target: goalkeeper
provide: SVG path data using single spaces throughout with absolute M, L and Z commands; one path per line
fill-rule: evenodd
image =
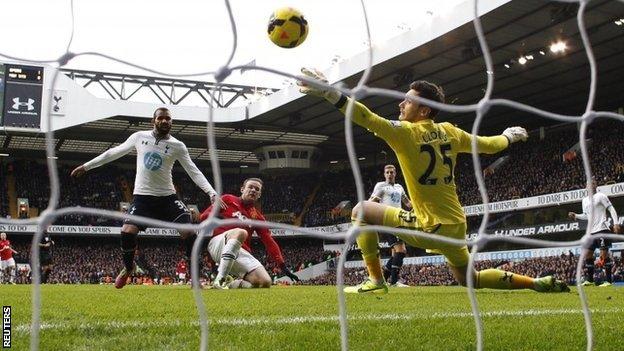
M 440 87 L 425 81 L 415 81 L 410 86 L 405 98 L 399 105 L 400 112 L 399 120 L 388 120 L 373 113 L 361 103 L 354 102 L 352 118 L 355 123 L 366 128 L 385 141 L 395 152 L 404 176 L 413 208 L 409 211 L 369 201 L 354 207 L 351 220 L 356 221 L 359 213 L 363 211 L 363 225 L 381 225 L 389 227 L 408 228 L 449 238 L 464 240 L 467 228 L 465 215 L 458 198 L 454 178 L 455 159 L 459 153 L 470 153 L 473 136 L 449 123 L 435 123 L 435 118 L 439 110 L 418 103 L 414 99 L 420 97 L 444 104 L 444 93 Z M 567 285 L 551 276 L 534 278 L 496 269 L 477 271 L 474 279 L 476 288 L 511 289 L 531 289 L 541 292 L 556 292 L 569 291 Z M 388 287 L 383 277 L 379 256 L 377 232 L 365 230 L 356 238 L 370 277 L 358 286 L 344 288 L 346 293 L 387 293 Z M 460 246 L 416 236 L 397 234 L 406 244 L 440 253 L 444 255 L 457 281 L 462 285 L 466 285 L 469 252 L 466 245 Z M 528 136 L 526 130 L 520 127 L 506 128 L 502 135 L 489 137 L 477 136 L 477 150 L 481 153 L 493 154 L 504 150 L 512 143 L 526 140 Z M 336 90 L 320 88 L 299 80 L 300 92 L 323 97 L 344 113 L 349 99 Z M 302 73 L 309 78 L 327 83 L 326 77 L 318 71 L 303 68 Z

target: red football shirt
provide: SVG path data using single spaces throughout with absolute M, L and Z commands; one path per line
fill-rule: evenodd
M 13 253 L 10 247 L 10 241 L 8 240 L 2 240 L 4 241 L 0 241 L 0 259 L 3 260 L 8 260 L 12 258 L 13 257 Z
M 281 266 L 285 262 L 278 244 L 272 237 L 268 228 L 255 227 L 242 224 L 234 225 L 218 227 L 213 232 L 213 237 L 221 234 L 231 229 L 238 228 L 246 230 L 248 235 L 246 240 L 241 247 L 250 252 L 250 247 L 252 234 L 256 233 L 266 248 L 267 252 L 277 264 Z M 222 219 L 237 218 L 243 221 L 249 219 L 265 221 L 263 214 L 259 210 L 255 208 L 253 203 L 245 204 L 242 202 L 241 198 L 233 195 L 225 194 L 220 198 L 227 206 L 226 210 L 221 208 L 217 216 Z M 200 217 L 202 221 L 208 218 L 212 207 L 212 206 L 203 211 Z
M 187 272 L 187 266 L 186 262 L 182 261 L 177 264 L 176 271 L 177 274 L 183 273 L 186 274 Z

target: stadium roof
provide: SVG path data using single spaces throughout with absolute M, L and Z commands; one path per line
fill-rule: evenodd
M 511 99 L 554 112 L 579 115 L 583 113 L 589 92 L 590 72 L 587 56 L 581 40 L 576 20 L 578 4 L 526 0 L 509 2 L 481 17 L 495 67 L 494 97 Z M 221 161 L 257 163 L 252 151 L 261 145 L 282 144 L 303 144 L 320 146 L 326 160 L 345 159 L 344 117 L 330 105 L 314 97 L 301 97 L 244 122 L 220 125 L 215 129 Z M 405 91 L 412 80 L 425 79 L 438 83 L 444 88 L 449 104 L 475 104 L 483 95 L 486 82 L 485 66 L 472 23 L 468 23 L 417 48 L 376 65 L 373 70 L 369 86 Z M 595 110 L 615 110 L 622 107 L 624 83 L 624 26 L 615 23 L 624 16 L 624 3 L 604 0 L 596 0 L 588 3 L 585 21 L 598 65 L 598 86 Z M 133 131 L 150 128 L 145 120 L 130 116 L 118 116 L 58 131 L 55 136 L 57 151 L 78 158 L 88 158 L 123 140 Z M 505 108 L 493 107 L 486 117 L 482 128 L 483 134 L 494 134 L 511 125 L 523 125 L 530 129 L 555 123 L 550 120 Z M 197 161 L 207 160 L 205 132 L 205 125 L 192 122 L 174 121 L 173 134 L 187 143 Z M 370 156 L 389 149 L 383 142 L 361 128 L 355 126 L 354 135 L 360 156 Z M 368 97 L 362 101 L 378 114 L 392 118 L 398 114 L 398 100 L 382 97 Z M 6 149 L 44 149 L 39 138 L 13 135 L 0 140 Z M 452 122 L 469 131 L 475 118 L 473 113 L 453 114 L 442 112 L 438 119 Z M 563 53 L 551 53 L 549 45 L 560 40 L 566 42 L 567 48 Z M 354 86 L 361 75 L 357 74 L 344 80 L 347 86 Z

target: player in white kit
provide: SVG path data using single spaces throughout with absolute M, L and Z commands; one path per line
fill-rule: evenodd
M 191 178 L 210 198 L 213 203 L 216 198 L 215 190 L 191 159 L 187 148 L 184 143 L 169 134 L 172 124 L 171 112 L 166 108 L 160 107 L 154 112 L 152 120 L 154 128 L 148 131 L 140 131 L 133 134 L 123 143 L 107 151 L 73 170 L 70 174 L 75 177 L 80 177 L 89 170 L 118 159 L 136 149 L 137 154 L 133 202 L 128 211 L 129 214 L 142 216 L 177 223 L 191 223 L 191 215 L 184 203 L 178 199 L 172 180 L 172 168 L 175 162 L 179 162 Z M 137 247 L 137 235 L 140 230 L 144 230 L 147 226 L 126 220 L 121 230 L 121 244 L 124 267 L 117 277 L 115 283 L 115 288 L 121 288 L 126 284 L 127 278 L 135 272 L 134 258 Z M 179 232 L 185 244 L 187 258 L 189 258 L 196 234 L 192 232 Z
M 588 196 L 582 199 L 582 207 L 583 213 L 579 214 L 569 211 L 568 216 L 572 219 L 587 220 L 590 213 L 593 210 L 594 221 L 591 230 L 591 234 L 611 233 L 620 233 L 621 231 L 616 210 L 612 205 L 609 199 L 605 194 L 596 192 L 597 188 L 596 180 L 593 180 L 591 185 L 594 193 L 593 197 Z M 602 238 L 596 238 L 589 247 L 585 247 L 586 251 L 585 270 L 585 279 L 582 285 L 586 286 L 590 285 L 594 285 L 594 254 L 596 249 L 599 248 L 604 259 L 604 267 L 606 279 L 600 286 L 610 286 L 612 283 L 612 272 L 613 262 L 608 250 L 611 245 L 611 240 Z M 605 211 L 609 211 L 613 224 L 613 232 L 610 229 L 609 223 Z
M 385 181 L 376 184 L 369 200 L 397 208 L 401 208 L 403 203 L 408 210 L 412 209 L 411 203 L 405 192 L 403 186 L 395 182 L 396 176 L 396 169 L 394 165 L 389 164 L 384 167 L 384 173 Z M 404 242 L 395 236 L 390 234 L 384 234 L 385 239 L 390 243 L 392 255 L 384 267 L 384 276 L 390 285 L 395 285 L 399 287 L 404 287 L 408 286 L 398 281 L 400 270 L 403 264 L 403 261 L 406 254 L 406 247 Z

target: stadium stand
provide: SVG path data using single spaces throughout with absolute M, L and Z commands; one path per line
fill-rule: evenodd
M 541 141 L 536 130 L 527 143 L 515 144 L 502 155 L 481 157 L 484 169 L 498 158 L 508 155 L 507 161 L 485 178 L 491 202 L 584 188 L 584 179 L 581 156 L 571 153 L 567 161 L 562 156 L 575 146 L 578 136 L 574 126 L 566 125 L 545 130 L 546 137 Z M 223 177 L 224 193 L 238 194 L 243 180 L 251 176 L 261 176 L 265 184 L 260 206 L 265 214 L 276 222 L 294 223 L 296 218 L 302 214 L 306 200 L 312 195 L 312 190 L 320 181 L 320 189 L 303 215 L 302 226 L 313 227 L 348 222 L 350 217 L 348 213 L 332 213 L 332 209 L 342 201 L 357 202 L 351 169 L 336 171 L 314 172 L 301 175 L 275 175 L 229 174 Z M 81 206 L 117 210 L 122 197 L 120 182 L 121 176 L 133 181 L 134 173 L 111 165 L 94 171 L 92 176 L 77 181 L 69 177 L 71 166 L 62 165 L 59 169 L 62 199 L 60 206 Z M 619 140 L 624 128 L 619 122 L 598 122 L 589 130 L 588 137 L 592 168 L 599 185 L 624 181 L 624 147 Z M 29 198 L 31 208 L 42 210 L 48 205 L 49 183 L 46 164 L 23 160 L 16 160 L 4 167 L 2 173 L 9 167 L 15 170 L 17 196 Z M 472 170 L 472 160 L 470 155 L 463 155 L 457 160 L 456 181 L 462 205 L 472 205 L 481 203 L 481 199 Z M 195 184 L 189 181 L 185 173 L 174 173 L 174 181 L 180 197 L 187 204 L 196 204 L 201 211 L 208 206 L 208 198 L 197 192 Z M 72 215 L 59 219 L 58 224 L 105 225 L 115 225 L 114 221 L 84 215 Z M 362 169 L 366 199 L 370 193 L 375 183 L 383 179 L 382 164 Z M 2 181 L 2 213 L 5 218 L 8 213 L 7 183 Z M 404 183 L 399 171 L 397 182 Z M 595 146 L 590 140 L 601 140 Z

